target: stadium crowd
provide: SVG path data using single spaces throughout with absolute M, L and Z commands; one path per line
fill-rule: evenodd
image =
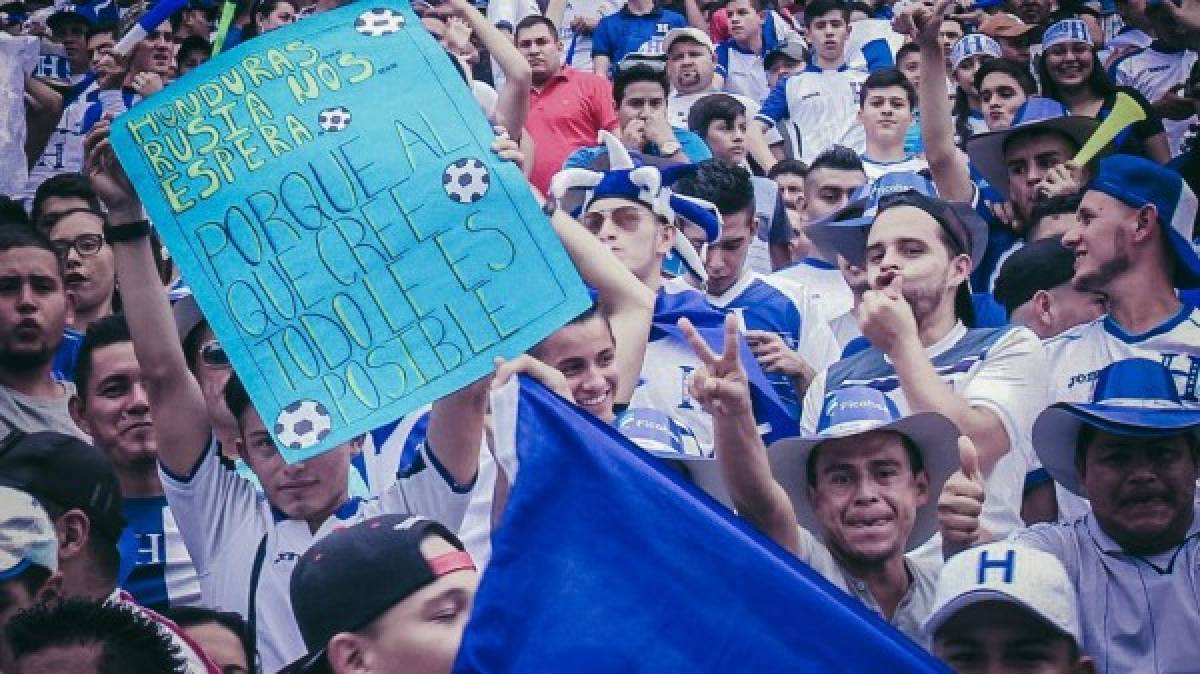
M 0 5 L 0 153 L 0 447 L 0 672 L 450 672 L 511 490 L 519 488 L 516 449 L 502 438 L 520 381 L 540 383 L 678 473 L 955 672 L 1200 673 L 1200 308 L 1200 257 L 1194 244 L 1200 171 L 1200 0 L 548 0 L 415 0 L 412 7 L 462 79 L 444 84 L 475 100 L 495 130 L 495 159 L 515 163 L 594 300 L 589 309 L 486 377 L 382 428 L 304 461 L 287 463 L 190 290 L 160 242 L 109 141 L 114 119 L 224 53 L 348 3 L 344 0 L 192 0 L 157 26 L 142 25 L 152 7 L 115 0 L 75 4 L 20 0 Z

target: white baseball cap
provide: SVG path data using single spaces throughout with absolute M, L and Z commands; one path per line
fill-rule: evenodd
M 709 35 L 705 32 L 693 27 L 678 28 L 672 29 L 666 34 L 663 43 L 663 54 L 669 53 L 672 45 L 679 39 L 690 39 L 704 46 L 711 52 L 715 52 L 715 47 Z
M 1082 643 L 1075 588 L 1060 561 L 1050 553 L 1010 542 L 997 542 L 965 550 L 949 559 L 942 568 L 936 586 L 934 607 L 925 623 L 925 631 L 930 639 L 952 617 L 969 606 L 986 601 L 1001 601 L 1011 603 L 1031 612 L 1054 628 L 1074 639 L 1077 646 Z
M 0 487 L 0 581 L 6 580 L 21 573 L 31 565 L 36 564 L 52 572 L 58 569 L 56 534 L 48 514 L 33 496 L 26 492 L 9 487 Z

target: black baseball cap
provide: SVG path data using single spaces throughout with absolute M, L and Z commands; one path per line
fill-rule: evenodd
M 18 489 L 65 510 L 79 509 L 87 514 L 92 524 L 114 542 L 118 541 L 126 524 L 122 511 L 122 496 L 117 478 L 109 460 L 99 449 L 71 435 L 50 431 L 27 433 L 17 430 L 0 440 L 0 484 Z
M 443 525 L 427 518 L 406 514 L 389 514 L 371 518 L 331 533 L 308 549 L 296 564 L 289 583 L 292 611 L 309 654 L 289 665 L 284 671 L 317 673 L 330 671 L 325 655 L 329 640 L 336 634 L 360 630 L 390 608 L 443 575 L 475 566 L 458 537 Z M 442 537 L 457 550 L 427 561 L 420 549 L 420 543 L 430 534 Z
M 993 295 L 997 301 L 1003 305 L 1009 315 L 1016 309 L 1030 300 L 1040 290 L 1048 290 L 1070 282 L 1074 274 L 1074 253 L 1064 246 L 1059 238 L 1045 238 L 1026 244 L 1009 256 L 1002 265 L 996 278 Z

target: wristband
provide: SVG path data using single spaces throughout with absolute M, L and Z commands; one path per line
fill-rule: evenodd
M 150 222 L 144 219 L 118 225 L 110 225 L 106 224 L 103 229 L 104 237 L 108 243 L 131 242 L 147 237 L 150 232 Z

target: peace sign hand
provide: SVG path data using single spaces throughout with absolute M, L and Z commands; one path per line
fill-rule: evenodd
M 752 406 L 746 373 L 741 364 L 739 354 L 740 339 L 737 316 L 729 313 L 725 319 L 723 354 L 714 353 L 687 318 L 681 318 L 678 324 L 698 358 L 703 362 L 704 366 L 693 373 L 689 385 L 691 395 L 709 414 L 729 417 L 752 413 Z

